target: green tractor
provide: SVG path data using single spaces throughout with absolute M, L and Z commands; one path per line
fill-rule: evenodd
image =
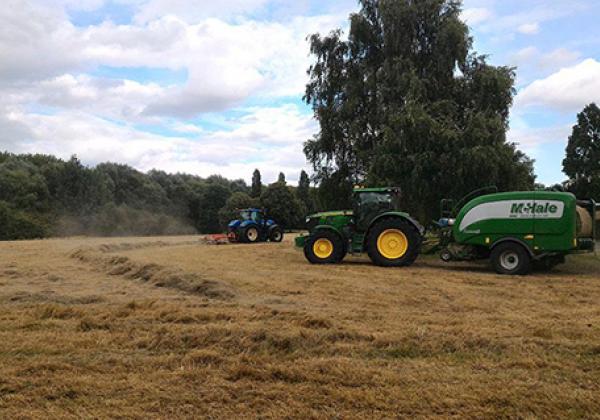
M 419 254 L 424 232 L 424 228 L 408 214 L 401 211 L 401 194 L 399 188 L 356 188 L 353 192 L 353 210 L 336 211 L 313 214 L 307 217 L 306 222 L 310 234 L 297 237 L 295 241 L 296 247 L 303 249 L 307 260 L 314 264 L 331 264 L 341 262 L 348 253 L 356 254 L 367 252 L 372 262 L 379 266 L 392 267 L 410 266 Z

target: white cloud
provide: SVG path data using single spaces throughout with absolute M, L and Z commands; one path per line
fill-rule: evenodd
M 187 118 L 203 112 L 223 110 L 238 105 L 251 95 L 276 96 L 302 95 L 306 81 L 306 71 L 311 61 L 306 35 L 311 32 L 326 31 L 341 25 L 345 17 L 340 15 L 309 17 L 297 17 L 286 23 L 245 21 L 240 23 L 232 24 L 213 18 L 191 25 L 176 17 L 168 16 L 152 22 L 145 26 L 117 25 L 107 23 L 86 29 L 83 34 L 86 44 L 83 54 L 89 61 L 114 66 L 132 66 L 167 67 L 173 69 L 186 68 L 189 77 L 186 85 L 167 90 L 164 96 L 149 104 L 146 115 L 167 115 Z
M 565 48 L 559 48 L 554 50 L 549 53 L 543 55 L 540 60 L 540 66 L 545 69 L 550 68 L 560 68 L 574 63 L 579 59 L 581 54 L 577 51 L 573 51 Z
M 0 86 L 8 85 L 17 81 L 37 80 L 50 76 L 60 74 L 66 70 L 81 67 L 82 59 L 79 53 L 80 49 L 80 40 L 77 34 L 77 29 L 67 21 L 65 15 L 59 11 L 22 0 L 6 0 L 0 9 Z
M 515 107 L 519 110 L 529 106 L 543 106 L 565 112 L 575 112 L 580 110 L 588 103 L 600 100 L 600 62 L 593 59 L 588 59 L 574 66 L 562 69 L 546 78 L 535 81 L 519 92 L 515 100 Z
M 217 173 L 232 178 L 243 178 L 249 181 L 254 168 L 260 168 L 266 181 L 275 180 L 280 170 L 291 176 L 290 181 L 296 181 L 293 177 L 297 170 L 307 165 L 302 151 L 303 143 L 315 131 L 315 123 L 309 115 L 303 114 L 294 104 L 276 107 L 239 110 L 245 114 L 240 119 L 230 122 L 230 126 L 216 132 L 205 132 L 193 130 L 191 125 L 179 126 L 181 132 L 197 134 L 195 138 L 162 136 L 141 131 L 130 125 L 117 124 L 81 111 L 71 110 L 49 115 L 29 112 L 13 107 L 0 108 L 0 131 L 4 134 L 0 139 L 0 149 L 8 149 L 17 153 L 45 153 L 66 158 L 76 153 L 85 164 L 95 164 L 105 161 L 116 161 L 128 164 L 142 171 L 158 168 L 173 172 L 184 172 L 206 176 Z
M 547 2 L 543 1 L 529 2 L 524 3 L 518 7 L 519 12 L 498 16 L 493 19 L 489 19 L 482 23 L 478 29 L 485 33 L 491 33 L 498 34 L 497 39 L 504 40 L 518 32 L 526 34 L 532 34 L 537 33 L 540 24 L 566 17 L 585 10 L 590 7 L 589 2 L 578 0 L 573 0 L 566 2 Z
M 572 64 L 576 62 L 580 56 L 579 52 L 566 49 L 567 48 L 558 48 L 547 53 L 542 53 L 538 48 L 531 46 L 521 49 L 509 57 L 510 64 L 518 66 L 520 69 L 528 67 L 533 67 L 537 74 L 539 70 L 546 71 L 553 71 Z
M 166 89 L 163 95 L 153 95 L 147 104 L 146 115 L 162 115 L 189 117 L 205 112 L 224 110 L 240 104 L 252 95 L 273 96 L 302 95 L 306 79 L 306 70 L 310 63 L 309 48 L 306 35 L 312 32 L 329 30 L 342 25 L 346 18 L 346 14 L 294 18 L 285 23 L 244 20 L 233 23 L 214 18 L 207 18 L 191 25 L 175 15 L 167 15 L 141 24 L 119 25 L 109 22 L 86 28 L 75 27 L 68 20 L 66 13 L 57 8 L 50 9 L 48 3 L 8 0 L 10 4 L 0 10 L 0 85 L 31 84 L 67 74 L 72 74 L 99 66 L 165 68 L 187 71 L 188 79 L 186 85 Z M 191 8 L 188 2 L 168 2 L 152 1 L 144 6 L 158 5 Z M 90 4 L 80 7 L 91 8 L 97 4 L 90 0 Z M 206 11 L 214 8 L 206 2 Z M 72 4 L 65 0 L 60 0 L 60 4 Z M 237 1 L 238 6 L 246 2 Z
M 462 11 L 462 16 L 463 21 L 469 25 L 477 25 L 490 19 L 493 15 L 492 11 L 487 8 L 481 7 L 476 7 L 472 8 L 468 8 Z
M 525 124 L 514 124 L 515 126 L 511 128 L 507 134 L 508 140 L 518 144 L 520 149 L 528 153 L 534 153 L 541 147 L 546 144 L 559 143 L 566 143 L 571 131 L 571 127 L 568 125 L 555 125 L 547 127 L 541 127 L 534 128 L 530 127 Z
M 536 22 L 532 23 L 527 23 L 520 25 L 517 29 L 521 34 L 530 35 L 538 34 L 540 30 L 539 24 Z
M 202 20 L 208 17 L 221 17 L 242 16 L 262 8 L 270 1 L 268 0 L 229 0 L 225 1 L 201 0 L 189 1 L 191 0 L 150 0 L 139 6 L 139 10 L 134 19 L 138 23 L 145 23 L 167 15 L 176 15 L 182 18 L 188 22 L 194 23 Z
M 149 102 L 165 94 L 165 88 L 153 83 L 142 84 L 135 81 L 93 78 L 86 75 L 75 76 L 67 74 L 62 76 L 35 84 L 29 91 L 29 97 L 39 104 L 64 109 L 75 109 L 108 118 L 130 121 L 140 121 L 140 116 Z

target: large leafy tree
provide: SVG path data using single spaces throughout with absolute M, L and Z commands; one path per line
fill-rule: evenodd
M 343 39 L 339 29 L 324 37 L 316 33 L 310 37 L 311 51 L 316 61 L 309 69 L 310 80 L 306 89 L 305 100 L 311 105 L 320 124 L 320 132 L 305 144 L 305 153 L 314 166 L 317 177 L 328 190 L 320 199 L 324 204 L 347 201 L 351 184 L 358 183 L 401 186 L 404 192 L 408 209 L 425 219 L 436 215 L 439 199 L 443 197 L 459 197 L 478 187 L 494 184 L 503 189 L 532 189 L 534 180 L 532 162 L 506 139 L 509 111 L 514 93 L 514 69 L 487 65 L 485 57 L 472 53 L 472 42 L 467 26 L 460 20 L 461 4 L 460 0 L 360 0 L 360 12 L 351 15 L 348 39 Z
M 197 230 L 202 233 L 217 233 L 222 231 L 225 226 L 221 226 L 219 219 L 219 212 L 225 205 L 231 194 L 229 189 L 218 183 L 210 183 L 203 189 L 202 194 L 192 201 L 191 206 L 192 219 Z
M 251 189 L 251 197 L 258 198 L 259 198 L 262 192 L 262 185 L 261 174 L 259 170 L 255 169 L 254 173 L 253 173 Z
M 600 109 L 594 102 L 584 108 L 582 112 L 577 115 L 577 123 L 573 128 L 566 150 L 566 156 L 563 162 L 563 170 L 570 177 L 569 185 L 569 189 L 581 198 L 593 198 L 600 201 Z
M 308 212 L 312 212 L 314 209 L 314 204 L 310 192 L 310 179 L 306 171 L 302 170 L 300 174 L 298 185 L 296 191 L 296 195 L 299 200 L 303 203 L 305 207 Z
M 303 218 L 306 214 L 306 210 L 304 205 L 283 182 L 275 182 L 267 187 L 261 196 L 260 200 L 262 205 L 267 211 L 267 215 L 286 229 L 292 229 L 300 226 Z

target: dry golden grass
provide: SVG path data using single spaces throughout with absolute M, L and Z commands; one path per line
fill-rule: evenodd
M 567 266 L 521 279 L 496 276 L 483 265 L 446 265 L 426 256 L 409 269 L 384 269 L 372 266 L 363 258 L 350 258 L 341 266 L 310 266 L 291 244 L 291 238 L 280 244 L 205 246 L 195 237 L 178 238 L 73 239 L 0 244 L 0 418 L 80 417 L 163 418 L 187 417 L 342 418 L 446 417 L 600 418 L 600 260 L 590 256 L 571 257 Z

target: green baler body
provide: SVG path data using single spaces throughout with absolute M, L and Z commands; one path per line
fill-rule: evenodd
M 569 193 L 536 191 L 534 192 L 521 192 L 499 193 L 478 197 L 466 204 L 459 212 L 453 226 L 453 236 L 455 241 L 461 244 L 490 247 L 503 240 L 509 239 L 521 242 L 535 255 L 550 253 L 569 253 L 578 249 L 577 234 L 576 197 Z

